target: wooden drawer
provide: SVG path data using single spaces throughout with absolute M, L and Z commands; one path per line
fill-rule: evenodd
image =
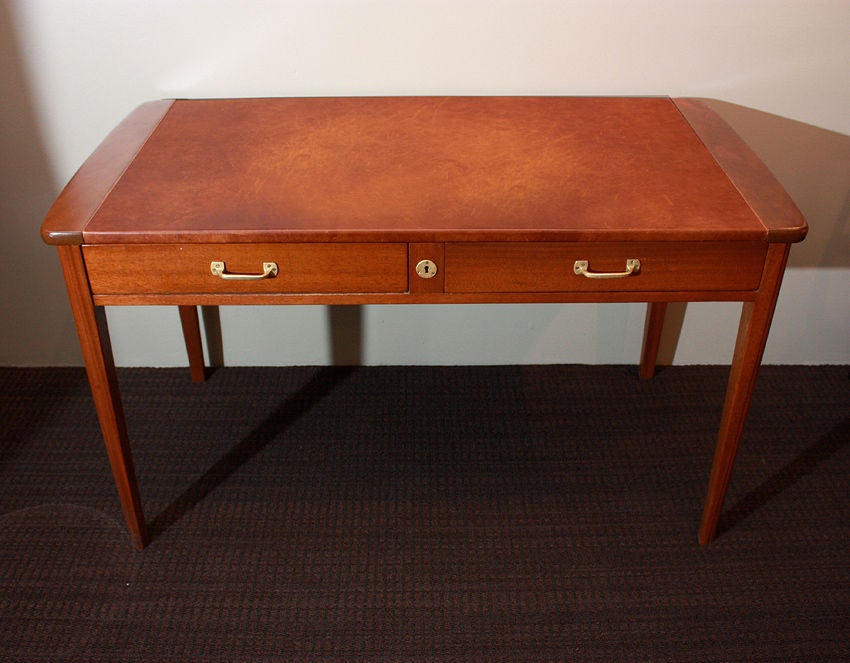
M 445 250 L 445 292 L 450 293 L 584 292 L 699 291 L 751 290 L 759 287 L 767 245 L 761 242 L 602 242 L 585 243 L 577 242 L 533 243 L 495 242 L 491 243 L 447 243 Z M 586 261 L 590 272 L 624 273 L 629 259 L 639 259 L 640 267 L 627 276 L 611 278 L 591 278 L 574 272 L 576 261 Z
M 264 244 L 89 245 L 82 247 L 92 291 L 95 295 L 107 294 L 276 293 L 406 293 L 408 286 L 407 243 L 270 243 Z M 260 280 L 236 280 L 224 279 L 212 273 L 210 264 L 215 261 L 224 262 L 226 274 L 263 274 L 263 263 L 272 262 L 277 265 L 277 274 Z

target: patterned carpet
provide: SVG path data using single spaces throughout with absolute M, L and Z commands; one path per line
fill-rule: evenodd
M 717 540 L 705 549 L 697 545 L 697 530 L 727 373 L 724 367 L 675 367 L 662 370 L 652 381 L 641 381 L 634 366 L 512 366 L 508 367 L 221 368 L 203 385 L 192 384 L 187 369 L 120 369 L 119 374 L 152 543 L 142 552 L 132 548 L 123 523 L 82 369 L 0 369 L 0 661 L 845 661 L 850 659 L 850 372 L 847 367 L 765 367 L 761 373 Z

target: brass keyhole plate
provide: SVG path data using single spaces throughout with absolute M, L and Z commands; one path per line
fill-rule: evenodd
M 436 265 L 433 261 L 425 259 L 418 262 L 415 269 L 418 276 L 424 279 L 429 279 L 435 277 L 438 271 Z

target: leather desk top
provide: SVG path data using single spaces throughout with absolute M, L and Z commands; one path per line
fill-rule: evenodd
M 517 97 L 369 97 L 199 100 L 160 101 L 142 106 L 111 134 L 70 183 L 45 221 L 42 234 L 49 243 L 263 242 L 276 241 L 536 241 L 755 240 L 775 235 L 795 242 L 805 234 L 805 224 L 792 202 L 767 222 L 717 162 L 718 155 L 751 162 L 754 156 L 734 134 L 720 136 L 719 147 L 704 144 L 729 128 L 698 102 L 665 98 Z M 702 138 L 682 112 L 683 108 L 699 121 Z

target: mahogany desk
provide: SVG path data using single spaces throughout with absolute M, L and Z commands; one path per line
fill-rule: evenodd
M 804 238 L 807 224 L 784 190 L 749 148 L 706 104 L 698 100 L 658 98 L 382 98 L 187 100 L 150 102 L 137 109 L 112 132 L 81 167 L 51 208 L 42 227 L 43 240 L 58 247 L 100 424 L 124 513 L 134 544 L 143 548 L 148 539 L 110 347 L 104 305 L 178 305 L 194 379 L 203 381 L 204 367 L 197 305 L 567 302 L 649 302 L 640 376 L 652 377 L 667 301 L 740 301 L 744 303 L 699 536 L 702 545 L 713 540 L 791 244 Z

